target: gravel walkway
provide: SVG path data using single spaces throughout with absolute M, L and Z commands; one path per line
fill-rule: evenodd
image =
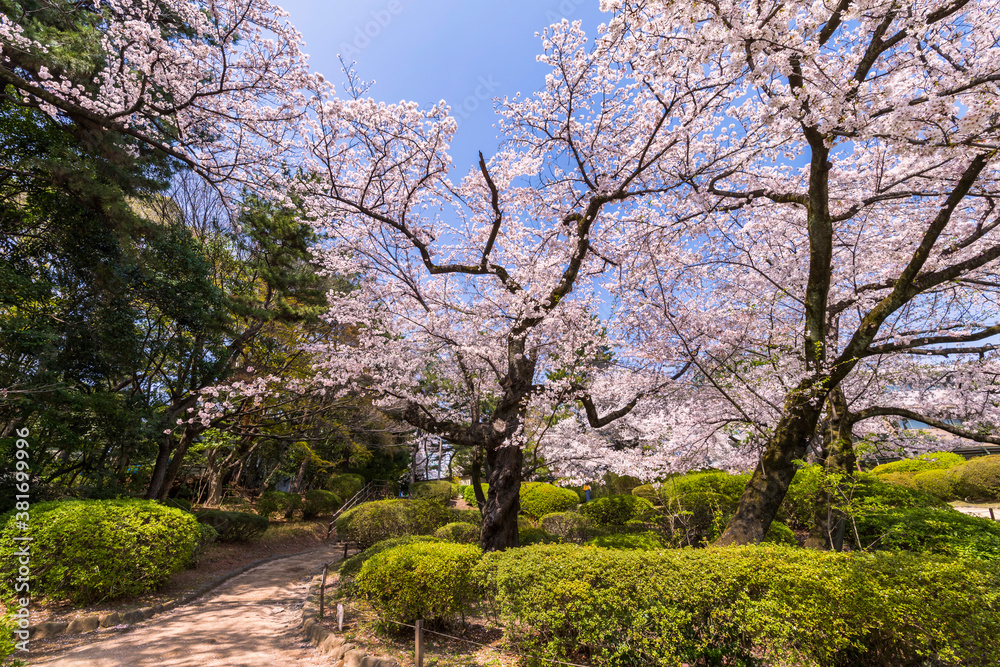
M 114 667 L 154 665 L 168 667 L 274 667 L 290 665 L 314 666 L 331 665 L 330 661 L 311 646 L 300 633 L 301 611 L 310 579 L 328 562 L 338 559 L 343 550 L 332 545 L 303 554 L 266 563 L 231 580 L 194 602 L 103 638 L 98 634 L 83 636 L 95 638 L 84 645 L 67 648 L 56 643 L 32 646 L 28 663 L 32 665 L 57 665 L 61 667 Z

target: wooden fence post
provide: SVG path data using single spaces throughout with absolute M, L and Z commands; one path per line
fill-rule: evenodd
M 994 508 L 990 507 L 989 510 L 990 518 L 995 521 Z
M 416 667 L 423 667 L 423 619 L 418 619 L 415 624 L 415 663 Z
M 325 588 L 329 565 L 327 562 L 324 566 L 321 583 L 319 605 L 319 618 L 322 619 L 324 615 L 325 592 Z

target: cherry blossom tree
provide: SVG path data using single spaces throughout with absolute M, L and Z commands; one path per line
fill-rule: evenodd
M 632 325 L 659 332 L 672 352 L 682 340 L 720 404 L 751 426 L 763 445 L 761 455 L 735 516 L 720 539 L 721 544 L 756 542 L 763 537 L 825 412 L 831 427 L 888 412 L 875 401 L 845 422 L 846 393 L 864 391 L 865 369 L 898 355 L 976 355 L 996 349 L 990 338 L 1000 332 L 995 315 L 1000 222 L 996 210 L 1000 49 L 992 2 L 843 2 L 603 3 L 617 13 L 608 31 L 633 45 L 635 65 L 650 74 L 674 68 L 677 60 L 662 44 L 683 41 L 689 57 L 722 69 L 736 91 L 719 124 L 717 151 L 726 155 L 708 173 L 693 156 L 690 183 L 695 194 L 652 200 L 646 223 L 650 237 L 621 269 L 631 290 L 649 305 Z M 754 395 L 754 412 L 735 394 Z M 891 414 L 905 416 L 900 405 Z
M 12 2 L 0 15 L 0 77 L 6 101 L 39 110 L 61 125 L 72 124 L 81 134 L 114 132 L 166 153 L 213 182 L 233 181 L 239 186 L 267 190 L 266 184 L 282 174 L 282 159 L 293 145 L 295 122 L 306 110 L 306 90 L 313 88 L 315 75 L 308 70 L 300 36 L 285 20 L 286 12 L 264 0 L 120 0 L 94 2 L 54 2 L 35 9 Z M 60 42 L 80 47 L 74 58 L 57 46 Z
M 590 42 L 578 24 L 561 23 L 544 32 L 542 62 L 552 67 L 542 91 L 497 102 L 504 145 L 491 160 L 483 156 L 455 181 L 448 146 L 457 125 L 443 103 L 424 110 L 411 102 L 389 105 L 364 97 L 363 86 L 351 85 L 360 94 L 346 101 L 325 93 L 316 105 L 306 168 L 321 177 L 321 187 L 307 186 L 299 195 L 329 241 L 322 263 L 330 274 L 353 276 L 358 289 L 331 297 L 330 321 L 355 332 L 349 344 L 315 350 L 322 378 L 328 386 L 364 389 L 380 399 L 381 408 L 414 426 L 457 445 L 483 447 L 491 470 L 480 543 L 486 550 L 515 547 L 526 416 L 551 413 L 575 404 L 591 428 L 600 428 L 627 414 L 645 397 L 667 388 L 688 368 L 688 356 L 646 346 L 625 322 L 632 301 L 615 290 L 616 268 L 632 243 L 631 220 L 641 215 L 649 198 L 689 188 L 674 165 L 691 154 L 714 156 L 713 111 L 723 100 L 718 72 L 689 61 L 650 76 L 634 67 L 619 35 L 605 34 Z

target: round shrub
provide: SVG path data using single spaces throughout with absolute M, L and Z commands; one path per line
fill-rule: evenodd
M 482 522 L 482 513 L 477 509 L 469 509 L 447 508 L 449 522 L 462 522 L 480 526 Z
M 878 475 L 879 480 L 883 482 L 904 486 L 908 488 L 919 489 L 915 481 L 915 476 L 919 473 L 913 472 L 890 472 Z M 933 472 L 944 472 L 944 469 L 934 469 Z
M 916 489 L 944 501 L 956 499 L 955 488 L 955 472 L 957 468 L 949 469 L 933 469 L 913 474 L 912 481 Z M 883 481 L 892 481 L 888 478 L 895 476 L 892 474 L 879 476 Z
M 637 534 L 614 534 L 599 536 L 587 542 L 587 546 L 592 546 L 611 549 L 622 549 L 643 550 L 647 551 L 661 549 L 665 546 L 655 533 L 639 533 Z
M 475 598 L 475 590 L 471 580 L 471 571 L 481 557 L 481 552 L 476 545 L 441 543 L 417 543 L 391 548 L 374 556 L 364 563 L 356 579 L 357 591 L 372 603 L 379 614 L 384 618 L 405 622 L 423 619 L 433 622 L 447 621 L 457 615 L 465 615 Z
M 295 511 L 302 507 L 302 499 L 298 494 L 294 494 L 273 490 L 261 494 L 256 503 L 255 510 L 258 514 L 264 517 L 270 517 L 272 514 L 279 513 L 283 515 L 287 518 L 291 518 Z
M 479 504 L 475 496 L 475 485 L 469 485 L 463 489 L 463 499 L 474 508 L 478 508 Z M 485 483 L 481 483 L 481 488 L 484 498 L 488 496 L 489 484 Z
M 668 505 L 676 498 L 692 493 L 712 493 L 724 496 L 735 502 L 740 498 L 750 477 L 746 474 L 735 475 L 720 471 L 691 472 L 685 475 L 674 476 L 661 483 L 642 485 L 634 488 L 631 494 L 647 499 L 655 505 Z
M 341 502 L 339 498 L 332 492 L 319 489 L 315 489 L 306 492 L 302 507 L 302 511 L 303 519 L 313 519 L 323 514 L 329 514 L 333 512 L 340 506 Z
M 798 541 L 793 531 L 786 525 L 778 521 L 772 521 L 763 541 L 766 543 L 784 545 L 794 547 L 798 546 Z
M 863 548 L 890 549 L 932 553 L 955 557 L 977 558 L 987 560 L 1000 560 L 1000 522 L 964 514 L 950 508 L 896 508 L 886 513 L 861 516 L 856 521 Z
M 954 470 L 954 489 L 957 496 L 972 500 L 991 501 L 1000 500 L 1000 455 L 987 456 L 972 458 Z
M 580 513 L 587 518 L 596 526 L 623 526 L 632 520 L 640 519 L 649 514 L 653 509 L 653 503 L 646 499 L 635 495 L 617 495 L 604 497 L 592 502 L 584 504 L 580 509 Z
M 529 517 L 538 518 L 547 514 L 569 510 L 575 508 L 579 502 L 576 493 L 571 490 L 546 483 L 530 482 L 521 484 L 519 495 L 522 512 Z
M 480 529 L 471 524 L 463 522 L 455 522 L 446 524 L 435 531 L 434 536 L 442 540 L 458 543 L 467 544 L 473 544 L 478 542 L 480 534 Z
M 562 542 L 558 536 L 550 534 L 540 527 L 529 525 L 519 525 L 518 535 L 520 546 L 526 546 L 536 544 L 548 544 Z
M 451 497 L 451 485 L 448 481 L 439 480 L 437 481 L 430 481 L 416 482 L 410 486 L 410 498 L 417 499 L 431 500 L 441 503 L 442 505 L 447 504 Z
M 336 495 L 344 502 L 349 500 L 365 487 L 366 481 L 363 476 L 356 474 L 345 473 L 330 477 L 324 485 L 325 489 L 332 492 Z
M 879 475 L 890 473 L 904 473 L 909 472 L 914 473 L 934 469 L 946 469 L 965 463 L 965 459 L 960 455 L 950 452 L 932 452 L 923 454 L 917 457 L 891 462 L 877 466 L 870 471 L 872 474 Z
M 16 514 L 8 514 L 0 532 L 0 590 L 9 598 L 17 597 L 14 590 L 19 566 L 17 553 L 24 543 L 13 538 L 21 536 L 31 537 L 31 573 L 32 593 L 54 599 L 69 599 L 78 605 L 148 592 L 163 584 L 173 572 L 190 562 L 200 535 L 197 520 L 189 513 L 146 500 L 88 500 L 41 503 L 30 508 L 27 531 L 18 528 Z
M 195 513 L 198 522 L 209 525 L 218 532 L 218 540 L 222 542 L 246 542 L 259 538 L 267 529 L 270 523 L 266 517 L 251 513 L 211 509 L 203 509 Z
M 541 527 L 548 533 L 568 541 L 579 542 L 586 540 L 590 531 L 590 523 L 581 513 L 569 511 L 546 514 L 539 521 Z
M 643 666 L 699 664 L 897 667 L 901 665 L 1000 665 L 1000 644 L 994 640 L 1000 630 L 1000 572 L 990 563 L 904 553 L 836 553 L 767 545 L 752 547 L 640 551 L 557 545 L 542 545 L 485 554 L 473 573 L 508 640 L 523 652 L 571 662 L 585 654 L 594 665 Z
M 347 580 L 354 579 L 366 561 L 376 555 L 394 547 L 420 542 L 427 543 L 438 543 L 443 541 L 435 537 L 427 535 L 407 535 L 381 541 L 357 554 L 341 562 L 338 571 L 341 578 L 341 585 Z
M 438 503 L 425 500 L 394 499 L 364 503 L 349 510 L 338 517 L 336 527 L 340 539 L 355 542 L 363 549 L 389 538 L 407 535 L 424 535 L 433 533 L 437 528 L 448 522 L 448 512 Z

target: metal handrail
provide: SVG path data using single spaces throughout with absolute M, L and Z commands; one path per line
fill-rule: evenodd
M 374 480 L 369 482 L 334 513 L 328 527 L 326 539 L 329 539 L 338 518 L 346 511 L 366 502 L 388 498 L 390 495 L 390 483 L 387 481 L 376 481 Z

